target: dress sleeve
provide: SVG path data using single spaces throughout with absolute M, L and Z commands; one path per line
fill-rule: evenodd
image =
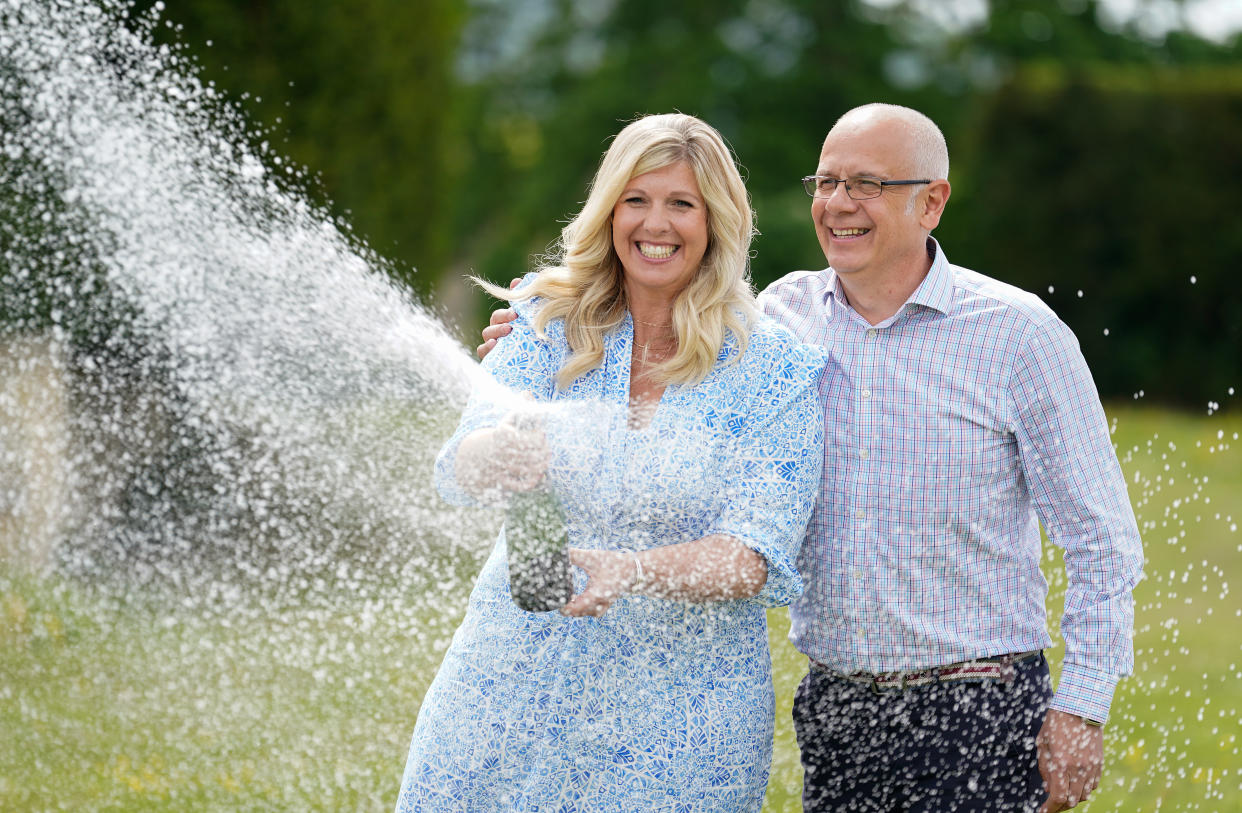
M 1052 543 L 1064 549 L 1068 583 L 1061 629 L 1067 647 L 1053 708 L 1097 720 L 1106 720 L 1117 679 L 1133 670 L 1133 590 L 1141 576 L 1143 556 L 1138 529 L 1095 386 L 1072 332 L 1058 319 L 1036 327 L 1016 365 L 1012 390 L 1015 433 L 1036 509 Z
M 494 426 L 526 396 L 540 402 L 550 400 L 555 388 L 555 378 L 561 363 L 561 355 L 554 339 L 547 341 L 537 336 L 532 323 L 537 302 L 519 302 L 514 304 L 517 316 L 510 334 L 499 341 L 481 364 L 482 374 L 476 382 L 456 430 L 437 455 L 434 467 L 434 482 L 443 500 L 456 505 L 478 505 L 477 500 L 460 487 L 456 478 L 455 465 L 458 450 L 463 439 L 478 429 Z M 525 284 L 533 278 L 533 274 L 526 277 Z
M 739 421 L 726 505 L 709 532 L 734 537 L 764 557 L 768 572 L 766 583 L 754 600 L 765 606 L 787 605 L 802 593 L 803 585 L 795 563 L 821 483 L 823 459 L 823 414 L 817 386 L 828 356 L 824 349 L 797 344 L 792 339 L 771 348 L 764 367 L 747 373 L 765 378 Z

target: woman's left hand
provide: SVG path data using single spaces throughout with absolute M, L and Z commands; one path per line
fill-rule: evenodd
M 634 553 L 626 551 L 602 550 L 591 550 L 571 548 L 568 553 L 571 563 L 583 569 L 587 573 L 588 583 L 583 592 L 573 597 L 561 610 L 562 614 L 575 617 L 588 616 L 601 617 L 617 598 L 629 592 L 636 582 L 638 574 Z

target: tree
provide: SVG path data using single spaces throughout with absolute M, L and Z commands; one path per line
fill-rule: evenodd
M 315 180 L 309 188 L 380 254 L 395 260 L 395 274 L 422 292 L 429 291 L 452 251 L 448 202 L 459 184 L 463 156 L 455 144 L 457 94 L 453 66 L 465 9 L 455 0 L 429 0 L 413 5 L 395 0 L 359 0 L 345 4 L 328 0 L 260 0 L 243 4 L 228 0 L 169 0 L 167 14 L 169 39 L 179 39 L 198 58 L 204 80 L 216 83 L 256 121 L 254 139 L 274 141 L 272 155 L 306 166 Z

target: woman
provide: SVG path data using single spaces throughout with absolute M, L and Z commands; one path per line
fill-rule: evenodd
M 485 286 L 516 304 L 514 331 L 484 361 L 496 380 L 536 401 L 569 406 L 568 417 L 531 430 L 494 398 L 478 390 L 436 464 L 437 485 L 447 500 L 467 504 L 545 484 L 563 505 L 580 592 L 558 612 L 525 613 L 510 598 L 504 531 L 481 573 L 465 618 L 419 711 L 397 810 L 759 811 L 770 764 L 774 712 L 764 607 L 788 603 L 802 591 L 794 562 L 820 479 L 823 431 L 816 386 L 825 359 L 757 312 L 747 277 L 752 218 L 748 197 L 730 152 L 716 131 L 697 119 L 679 114 L 643 117 L 624 128 L 604 156 L 582 211 L 563 232 L 559 262 L 530 275 L 513 292 Z

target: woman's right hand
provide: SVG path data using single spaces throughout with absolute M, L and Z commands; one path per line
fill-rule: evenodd
M 518 411 L 509 413 L 495 429 L 493 440 L 498 482 L 501 487 L 511 491 L 528 492 L 538 486 L 546 474 L 551 458 L 551 454 L 541 422 L 532 419 Z
M 529 420 L 520 410 L 508 414 L 497 426 L 476 431 L 463 440 L 458 452 L 456 470 L 457 481 L 469 492 L 486 501 L 502 501 L 509 493 L 530 491 L 542 483 L 552 457 L 541 423 Z

